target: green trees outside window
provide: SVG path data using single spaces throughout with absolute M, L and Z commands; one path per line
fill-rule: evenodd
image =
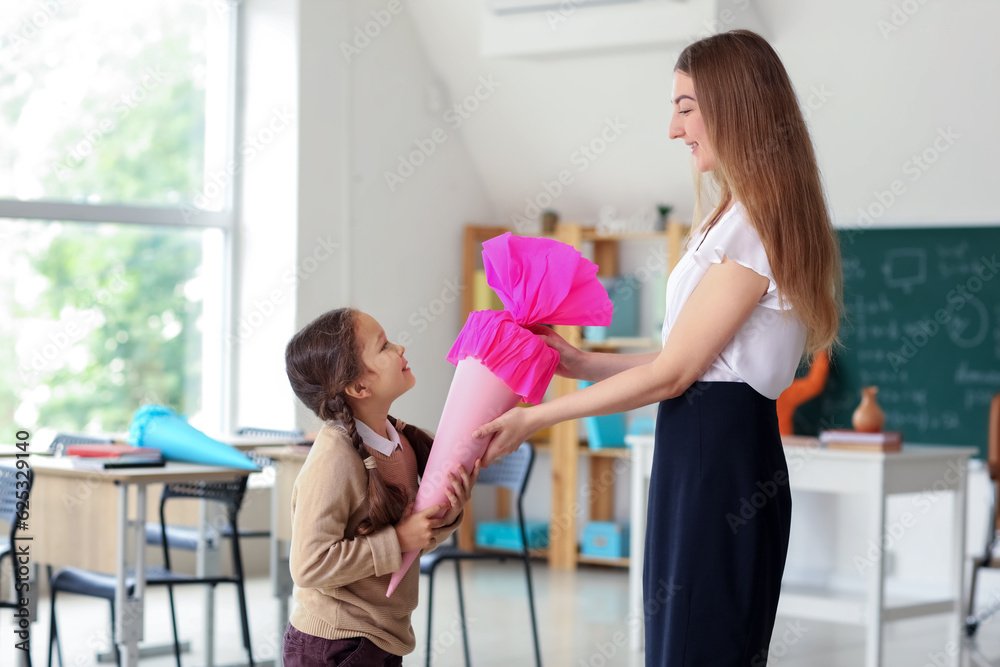
M 206 94 L 215 40 L 228 35 L 217 22 L 226 20 L 210 3 L 199 0 L 91 0 L 44 3 L 15 1 L 0 9 L 0 199 L 175 207 L 190 206 L 203 190 L 207 159 L 220 139 L 207 132 Z M 219 340 L 223 232 L 219 229 L 90 222 L 0 219 L 0 420 L 18 426 L 64 430 L 122 431 L 139 405 L 157 401 L 189 416 L 202 410 L 203 361 L 209 341 Z

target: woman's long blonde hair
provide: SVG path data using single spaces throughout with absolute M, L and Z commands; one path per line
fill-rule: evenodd
M 813 146 L 794 91 L 786 71 L 774 49 L 760 36 L 747 30 L 735 30 L 705 38 L 688 46 L 680 55 L 674 69 L 691 77 L 716 161 L 713 177 L 718 188 L 716 205 L 703 228 L 712 227 L 734 198 L 742 203 L 765 248 L 781 299 L 790 304 L 807 329 L 806 354 L 828 349 L 836 343 L 842 307 L 842 276 L 839 243 L 829 218 Z M 701 208 L 703 179 L 696 178 L 697 201 L 696 216 Z

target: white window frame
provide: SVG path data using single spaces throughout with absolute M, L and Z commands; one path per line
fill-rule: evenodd
M 242 182 L 242 156 L 234 149 L 243 128 L 242 107 L 244 62 L 242 2 L 230 2 L 228 56 L 227 115 L 230 121 L 226 140 L 225 163 L 234 165 L 233 179 L 228 190 L 226 204 L 220 212 L 194 209 L 193 205 L 174 205 L 89 204 L 54 200 L 19 200 L 0 197 L 0 220 L 41 220 L 65 223 L 112 223 L 137 226 L 175 227 L 193 229 L 219 229 L 223 234 L 224 247 L 222 296 L 224 329 L 219 337 L 221 367 L 216 369 L 220 378 L 218 403 L 221 407 L 218 426 L 224 432 L 232 431 L 235 406 L 232 399 L 235 377 L 232 346 L 227 343 L 235 326 L 236 278 L 238 274 L 237 239 L 240 193 Z

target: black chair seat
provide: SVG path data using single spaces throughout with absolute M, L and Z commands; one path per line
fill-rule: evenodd
M 115 596 L 116 575 L 85 570 L 73 567 L 67 567 L 58 571 L 52 578 L 51 585 L 54 590 L 113 601 Z M 151 566 L 146 569 L 146 585 L 173 585 L 227 583 L 234 583 L 237 579 L 225 576 L 211 577 L 200 577 L 174 572 L 159 566 Z M 134 594 L 134 568 L 129 568 L 126 581 L 129 595 Z
M 67 567 L 60 570 L 51 578 L 50 585 L 53 590 L 103 599 L 113 601 L 115 597 L 115 575 L 90 571 L 72 567 Z M 130 577 L 126 580 L 129 595 L 134 594 L 134 578 Z
M 168 524 L 166 528 L 168 547 L 191 552 L 197 551 L 199 542 L 198 527 L 172 525 Z M 152 546 L 162 546 L 162 535 L 159 523 L 148 522 L 145 527 L 146 533 L 146 544 Z M 270 530 L 239 530 L 239 538 L 270 538 Z M 227 525 L 216 534 L 221 538 L 232 538 L 232 527 Z M 208 546 L 213 549 L 216 545 L 215 536 L 209 533 L 207 537 Z

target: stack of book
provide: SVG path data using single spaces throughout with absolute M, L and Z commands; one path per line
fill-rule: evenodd
M 822 446 L 833 449 L 880 452 L 900 452 L 902 448 L 902 436 L 900 432 L 888 432 L 868 433 L 849 430 L 828 430 L 820 433 L 819 438 Z
M 165 462 L 162 452 L 158 449 L 147 447 L 136 447 L 114 444 L 80 444 L 67 446 L 65 454 L 73 458 L 74 467 L 98 470 L 122 468 L 147 467 L 163 467 Z

